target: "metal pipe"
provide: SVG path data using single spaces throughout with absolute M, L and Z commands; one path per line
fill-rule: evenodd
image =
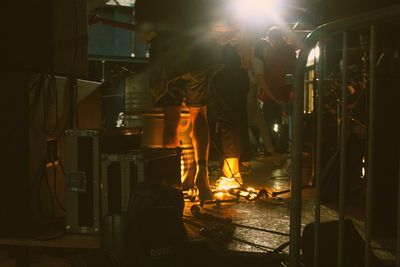
M 320 54 L 319 61 L 317 67 L 316 77 L 320 77 L 317 81 L 317 108 L 315 109 L 317 117 L 316 132 L 316 166 L 315 185 L 316 189 L 315 206 L 315 213 L 314 246 L 314 250 L 313 267 L 319 267 L 319 247 L 320 241 L 319 237 L 320 229 L 320 217 L 321 193 L 322 167 L 323 139 L 323 110 L 324 102 L 323 95 L 324 97 L 325 59 L 325 42 L 320 40 L 319 46 L 320 50 Z
M 293 125 L 292 161 L 291 168 L 292 168 L 291 187 L 290 218 L 290 245 L 289 249 L 290 259 L 290 267 L 300 267 L 300 254 L 301 224 L 302 194 L 301 196 L 302 182 L 302 164 L 303 142 L 303 119 L 304 97 L 304 73 L 307 60 L 311 45 L 315 45 L 315 41 L 309 40 L 309 44 L 306 43 L 300 53 L 296 65 L 294 91 Z
M 102 60 L 101 62 L 102 66 L 102 70 L 101 81 L 103 84 L 105 81 L 105 60 Z
M 347 63 L 348 49 L 348 36 L 347 32 L 343 32 L 343 42 L 342 63 L 343 67 L 342 72 L 341 103 L 340 136 L 340 172 L 339 195 L 339 218 L 338 241 L 338 267 L 343 266 L 344 250 L 343 252 L 344 238 L 344 219 L 345 207 L 346 185 L 347 154 L 347 127 L 348 123 L 347 100 L 348 62 Z
M 306 39 L 301 50 L 296 64 L 295 81 L 295 91 L 293 125 L 292 165 L 291 196 L 291 202 L 290 211 L 291 215 L 290 222 L 290 266 L 295 267 L 300 266 L 300 243 L 299 245 L 301 226 L 301 193 L 302 163 L 303 127 L 304 70 L 311 47 L 315 46 L 316 42 L 321 39 L 327 34 L 333 34 L 341 32 L 345 29 L 350 30 L 358 29 L 377 21 L 381 23 L 398 20 L 400 12 L 400 5 L 395 5 L 383 9 L 377 10 L 349 18 L 336 21 L 320 26 L 311 33 Z M 338 224 L 342 235 L 339 242 L 343 242 L 343 232 L 344 218 L 342 218 L 342 223 Z M 341 262 L 343 257 L 342 252 L 340 252 Z M 344 246 L 338 246 L 340 249 Z M 342 212 L 341 216 L 345 215 Z
M 396 249 L 396 267 L 400 267 L 400 182 L 398 182 L 397 205 L 397 230 Z M 399 147 L 399 157 L 398 162 L 399 174 L 398 181 L 400 181 L 400 144 Z
M 370 49 L 369 86 L 369 113 L 368 140 L 368 155 L 367 160 L 368 164 L 367 169 L 367 188 L 366 211 L 366 216 L 365 227 L 366 231 L 365 242 L 365 266 L 367 267 L 371 266 L 371 249 L 372 223 L 372 217 L 373 189 L 374 175 L 375 141 L 375 119 L 376 107 L 375 103 L 376 85 L 376 64 L 377 60 L 376 55 L 376 29 L 375 25 L 371 25 L 370 30 Z
M 394 21 L 398 20 L 400 12 L 400 4 L 396 4 L 386 8 L 379 9 L 369 12 L 355 16 L 338 20 L 322 25 L 318 27 L 313 32 L 317 33 L 323 31 L 330 34 L 334 34 L 342 32 L 345 29 L 350 30 L 355 29 L 359 29 L 366 26 L 378 21 L 381 23 L 387 22 Z

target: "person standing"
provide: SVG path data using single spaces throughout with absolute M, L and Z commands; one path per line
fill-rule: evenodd
M 261 111 L 259 104 L 259 96 L 260 92 L 268 96 L 268 98 L 278 101 L 278 99 L 270 89 L 267 84 L 265 78 L 264 58 L 272 46 L 266 41 L 261 39 L 255 44 L 254 53 L 251 59 L 251 66 L 248 72 L 250 84 L 247 100 L 248 118 L 249 122 L 255 124 L 260 132 L 261 137 L 265 147 L 266 152 L 274 159 L 274 164 L 279 164 L 279 159 L 281 155 L 277 153 L 271 139 L 271 135 L 268 126 L 263 117 Z
M 199 191 L 199 196 L 201 200 L 213 199 L 207 170 L 210 139 L 207 115 L 207 106 L 210 95 L 210 84 L 213 77 L 222 67 L 220 63 L 220 48 L 211 25 L 214 21 L 214 9 L 216 2 L 212 0 L 175 0 L 171 1 L 159 0 L 136 0 L 135 7 L 137 24 L 143 40 L 149 44 L 149 79 L 150 89 L 156 106 L 164 109 L 164 126 L 163 141 L 165 147 L 174 147 L 179 146 L 178 130 L 180 123 L 180 116 L 182 105 L 186 105 L 189 109 L 191 120 L 192 130 L 191 134 L 195 157 L 196 167 L 195 184 Z
M 288 43 L 284 33 L 280 28 L 274 26 L 269 29 L 267 35 L 266 40 L 270 43 L 271 48 L 268 53 L 265 54 L 265 80 L 271 94 L 265 96 L 264 103 L 262 108 L 265 121 L 267 122 L 270 135 L 274 136 L 275 134 L 273 130 L 275 124 L 279 126 L 283 126 L 283 117 L 286 121 L 290 115 L 290 100 L 292 93 L 290 85 L 287 85 L 286 78 L 286 74 L 293 74 L 296 60 L 296 54 L 294 48 Z M 277 147 L 279 152 L 286 152 L 289 148 L 289 131 L 284 129 L 280 129 L 280 135 L 281 142 L 278 142 L 277 138 L 273 138 L 275 147 Z
M 217 117 L 217 130 L 221 140 L 223 161 L 222 172 L 224 177 L 217 182 L 218 186 L 240 187 L 243 183 L 239 169 L 239 159 L 249 161 L 249 141 L 246 109 L 246 96 L 248 92 L 249 84 L 249 80 L 247 70 L 241 68 L 241 59 L 236 48 L 232 45 L 225 45 L 222 50 L 222 62 L 224 65 L 223 69 L 215 76 L 212 82 L 212 100 L 215 104 Z

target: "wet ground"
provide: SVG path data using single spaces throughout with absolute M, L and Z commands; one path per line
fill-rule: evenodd
M 233 221 L 229 225 L 233 226 L 231 230 L 222 230 L 227 232 L 232 231 L 232 239 L 227 237 L 224 244 L 227 249 L 236 251 L 263 252 L 275 249 L 289 241 L 289 231 L 290 219 L 289 215 L 290 193 L 278 193 L 290 189 L 289 180 L 290 159 L 288 159 L 278 166 L 266 158 L 259 158 L 251 161 L 251 171 L 242 173 L 244 188 L 251 187 L 258 190 L 265 189 L 268 193 L 253 201 L 246 200 L 244 197 L 240 197 L 238 202 L 231 203 L 211 204 L 204 205 L 200 210 L 200 214 L 212 215 L 222 219 Z M 185 219 L 190 238 L 196 239 L 200 238 L 210 238 L 205 236 L 207 231 L 212 231 L 214 226 L 219 224 L 216 220 L 203 216 L 202 219 L 194 218 L 191 209 L 193 205 L 199 204 L 187 201 L 185 207 Z M 314 220 L 313 188 L 309 187 L 303 190 L 303 208 L 302 225 L 303 227 Z M 322 206 L 321 215 L 321 220 L 325 221 L 337 219 L 337 212 L 328 208 Z M 218 166 L 214 167 L 210 167 L 210 175 L 213 182 L 219 177 Z M 201 226 L 207 226 L 202 233 L 200 233 Z M 225 198 L 235 199 L 234 196 L 226 196 Z M 307 185 L 310 181 L 306 180 L 303 185 Z M 278 194 L 273 198 L 272 193 Z M 307 172 L 307 165 L 304 170 Z M 286 247 L 284 251 L 288 251 Z
M 263 189 L 268 193 L 253 201 L 246 200 L 243 196 L 238 199 L 233 196 L 226 197 L 237 202 L 213 204 L 207 204 L 200 208 L 197 203 L 189 201 L 185 202 L 184 219 L 190 240 L 204 239 L 211 240 L 219 246 L 228 251 L 259 253 L 282 249 L 283 253 L 288 253 L 287 243 L 289 239 L 290 213 L 290 192 L 280 193 L 290 190 L 289 172 L 290 168 L 290 159 L 287 159 L 278 167 L 266 158 L 258 158 L 251 161 L 251 171 L 242 173 L 244 188 L 252 187 L 258 190 Z M 312 170 L 311 165 L 306 163 L 312 161 L 305 159 L 304 166 L 302 204 L 302 229 L 308 224 L 314 221 L 314 195 L 315 191 L 312 185 Z M 394 254 L 384 249 L 386 247 L 393 247 L 392 242 L 384 239 L 382 243 L 373 241 L 374 252 L 382 262 L 391 265 L 395 258 Z M 338 220 L 337 206 L 328 204 L 321 206 L 321 222 Z M 364 228 L 360 208 L 356 207 L 347 216 L 354 224 L 360 236 L 364 236 Z M 221 174 L 217 163 L 210 164 L 210 178 L 214 183 Z M 193 211 L 200 212 L 200 216 L 193 216 Z

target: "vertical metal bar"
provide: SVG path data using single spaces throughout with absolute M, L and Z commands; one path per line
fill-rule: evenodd
M 304 71 L 308 55 L 310 51 L 309 47 L 305 47 L 305 49 L 301 51 L 296 65 L 294 93 L 293 124 L 292 164 L 291 165 L 292 169 L 291 186 L 290 220 L 290 267 L 296 267 L 300 266 L 300 250 L 301 228 L 301 219 L 302 197 L 301 193 L 302 181 L 302 163 L 303 141 L 303 118 L 304 96 Z
M 105 216 L 110 214 L 109 211 L 109 193 L 108 180 L 109 178 L 108 173 L 108 169 L 110 164 L 110 160 L 109 155 L 102 155 L 101 158 L 101 175 L 100 180 L 101 178 L 101 184 L 100 188 L 101 192 L 101 203 L 102 215 L 100 216 Z
M 100 172 L 99 168 L 100 162 L 100 156 L 99 158 L 100 152 L 100 148 L 99 146 L 100 142 L 99 139 L 101 138 L 97 135 L 93 137 L 92 145 L 93 149 L 93 155 L 92 153 L 93 161 L 93 195 L 93 230 L 96 232 L 100 230 L 100 200 Z
M 323 128 L 323 112 L 324 98 L 323 100 L 324 92 L 324 84 L 325 55 L 325 43 L 322 39 L 319 44 L 320 53 L 318 62 L 316 75 L 319 77 L 317 81 L 317 107 L 315 110 L 317 117 L 317 122 L 316 126 L 317 130 L 316 135 L 316 169 L 315 184 L 316 188 L 315 207 L 315 218 L 314 247 L 314 251 L 313 266 L 315 267 L 319 266 L 319 247 L 320 241 L 319 237 L 320 229 L 320 215 L 321 193 L 322 156 L 323 148 L 322 150 Z
M 397 202 L 397 225 L 396 252 L 396 267 L 400 267 L 400 182 L 398 182 Z M 400 181 L 400 146 L 399 144 L 399 148 L 398 169 L 399 167 L 398 181 Z
M 101 82 L 104 83 L 105 81 L 105 60 L 101 60 L 102 68 Z
M 348 65 L 347 61 L 348 49 L 348 36 L 347 32 L 343 32 L 343 51 L 342 55 L 343 65 L 342 73 L 341 104 L 341 109 L 340 130 L 341 128 L 340 137 L 340 172 L 339 195 L 339 219 L 338 242 L 338 267 L 343 266 L 344 250 L 343 251 L 344 239 L 344 215 L 346 188 L 346 180 L 347 158 L 347 126 L 348 122 L 347 101 L 347 95 Z
M 376 29 L 375 25 L 371 25 L 370 30 L 370 49 L 369 86 L 369 120 L 368 131 L 368 156 L 367 160 L 368 164 L 367 169 L 367 188 L 366 211 L 366 216 L 365 227 L 366 231 L 365 244 L 365 266 L 367 267 L 371 266 L 371 249 L 372 223 L 372 212 L 373 194 L 374 168 L 374 164 L 375 130 L 375 112 L 376 76 L 376 64 L 377 60 L 376 55 Z

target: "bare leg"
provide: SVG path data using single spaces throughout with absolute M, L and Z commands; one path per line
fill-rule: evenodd
M 164 114 L 164 124 L 163 143 L 164 147 L 176 147 L 180 145 L 179 142 L 178 130 L 180 122 L 180 118 L 181 108 L 180 106 L 168 106 L 170 107 L 165 107 L 163 108 Z
M 192 140 L 194 148 L 195 156 L 197 167 L 195 179 L 195 183 L 199 190 L 200 199 L 204 200 L 208 199 L 212 199 L 212 193 L 210 187 L 208 175 L 207 165 L 209 148 L 209 131 L 207 117 L 207 109 L 206 105 L 201 107 L 189 107 L 190 114 L 191 118 L 192 128 Z
M 225 158 L 223 164 L 222 171 L 224 176 L 228 178 L 232 178 L 233 177 L 239 173 L 239 158 Z

